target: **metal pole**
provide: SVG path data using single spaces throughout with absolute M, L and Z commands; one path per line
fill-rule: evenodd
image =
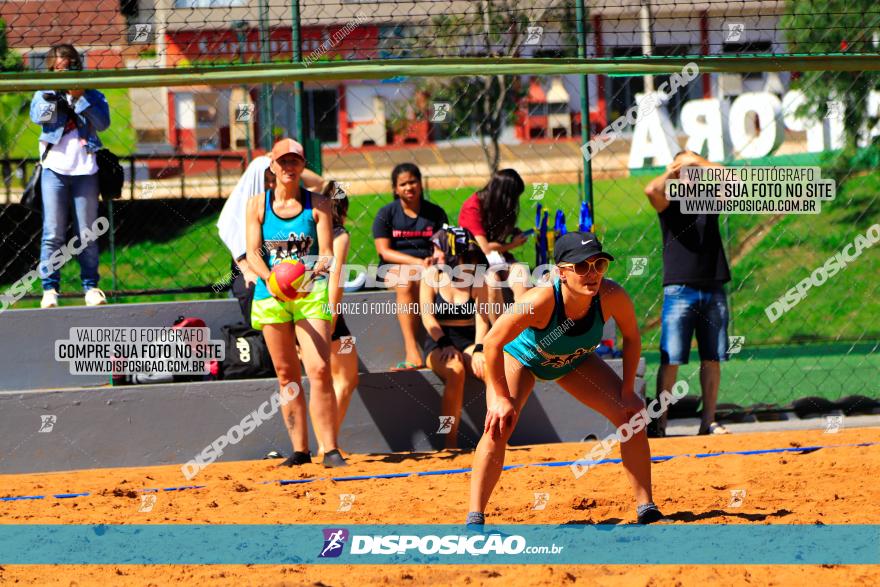
M 261 93 L 260 100 L 261 104 L 262 138 L 261 142 L 264 149 L 270 150 L 274 141 L 274 118 L 272 98 L 272 86 L 266 82 L 261 85 Z M 270 63 L 270 48 L 268 27 L 269 13 L 268 0 L 260 0 L 259 27 L 260 51 L 261 63 Z
M 135 157 L 131 156 L 129 159 L 130 191 L 130 199 L 133 200 L 135 199 L 136 168 L 135 161 Z
M 589 89 L 588 76 L 584 74 L 580 76 L 581 104 L 581 125 L 582 145 L 588 145 L 591 133 L 589 115 Z M 586 50 L 587 46 L 586 23 L 587 14 L 584 5 L 584 0 L 576 0 L 576 14 L 578 54 L 579 59 L 585 59 L 587 55 Z M 584 157 L 583 189 L 584 198 L 588 205 L 595 223 L 597 216 L 594 206 L 591 159 Z
M 233 26 L 237 32 L 239 44 L 239 60 L 241 64 L 245 64 L 246 40 L 246 31 L 249 24 L 245 21 L 234 21 Z M 252 147 L 250 132 L 251 124 L 251 119 L 244 121 L 245 127 L 245 136 L 247 159 L 249 161 L 253 160 Z M 247 104 L 250 102 L 250 93 L 247 86 L 242 86 L 243 96 Z
M 734 319 L 735 315 L 734 308 L 734 303 L 733 288 L 729 288 L 727 292 L 728 311 L 729 321 L 729 333 L 736 333 L 735 328 Z M 724 216 L 724 243 L 725 251 L 731 251 L 731 242 L 729 222 L 730 214 Z
M 653 45 L 651 21 L 652 17 L 651 12 L 650 0 L 642 0 L 640 11 L 641 35 L 642 49 L 644 55 L 650 57 L 653 52 Z M 644 91 L 646 94 L 654 92 L 653 75 L 644 75 Z
M 298 63 L 302 61 L 301 47 L 301 31 L 300 4 L 299 0 L 292 0 L 292 59 L 294 63 Z M 294 84 L 294 135 L 297 141 L 302 143 L 304 139 L 303 132 L 302 97 L 304 90 L 302 81 L 296 81 Z
M 111 300 L 115 301 L 118 289 L 117 282 L 117 269 L 115 243 L 114 208 L 113 201 L 111 198 L 108 202 L 109 230 L 109 238 L 111 262 L 112 290 Z M 132 175 L 131 181 L 133 184 L 134 180 Z
M 218 199 L 223 197 L 222 182 L 221 158 L 222 157 L 218 156 L 216 162 L 216 169 L 217 191 L 218 189 L 217 195 Z

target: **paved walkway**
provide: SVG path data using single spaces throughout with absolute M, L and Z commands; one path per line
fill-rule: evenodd
M 785 420 L 766 422 L 728 423 L 723 424 L 732 434 L 740 433 L 803 430 L 819 430 L 824 432 L 828 424 L 827 417 L 800 419 L 791 414 L 782 414 Z M 696 418 L 670 420 L 667 429 L 667 436 L 697 435 L 700 421 Z M 873 415 L 844 416 L 840 425 L 841 429 L 849 428 L 880 427 L 880 414 Z M 834 439 L 834 433 L 826 433 L 829 438 Z

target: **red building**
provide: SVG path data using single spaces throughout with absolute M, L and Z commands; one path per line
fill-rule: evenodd
M 25 56 L 27 66 L 36 69 L 42 67 L 45 54 L 52 45 L 63 43 L 74 44 L 84 55 L 86 67 L 90 69 L 122 68 L 127 46 L 127 26 L 125 18 L 120 12 L 120 2 L 116 0 L 49 0 L 37 2 L 5 1 L 0 3 L 0 17 L 7 23 L 7 45 Z

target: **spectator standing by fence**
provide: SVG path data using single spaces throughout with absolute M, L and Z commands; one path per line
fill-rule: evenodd
M 728 340 L 727 330 L 729 314 L 724 284 L 730 280 L 730 271 L 721 239 L 717 214 L 682 214 L 679 202 L 670 202 L 665 195 L 666 181 L 680 178 L 680 170 L 685 167 L 721 167 L 690 151 L 681 151 L 664 173 L 651 181 L 644 191 L 658 215 L 663 239 L 663 299 L 660 349 L 661 363 L 657 378 L 657 394 L 664 390 L 670 390 L 676 381 L 679 366 L 689 362 L 691 341 L 695 331 L 700 357 L 700 379 L 703 404 L 699 434 L 728 434 L 727 430 L 714 420 L 721 378 L 720 362 L 728 359 Z M 648 428 L 652 436 L 665 436 L 666 413 Z
M 60 268 L 47 274 L 42 269 L 45 263 L 64 245 L 70 210 L 73 210 L 75 231 L 81 240 L 85 230 L 91 228 L 97 219 L 99 187 L 97 153 L 102 145 L 97 133 L 110 127 L 110 110 L 104 94 L 94 89 L 71 89 L 58 91 L 41 90 L 36 92 L 31 102 L 30 111 L 31 121 L 42 126 L 39 142 L 42 165 L 41 185 L 43 214 L 43 227 L 41 248 L 42 308 L 57 307 L 60 288 Z M 97 240 L 91 240 L 77 256 L 86 305 L 93 306 L 107 303 L 105 295 L 99 288 L 99 249 Z M 50 71 L 78 71 L 83 69 L 82 60 L 77 50 L 70 44 L 60 44 L 51 47 L 46 57 L 47 66 Z

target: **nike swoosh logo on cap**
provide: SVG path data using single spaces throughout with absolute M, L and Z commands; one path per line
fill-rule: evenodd
M 580 244 L 585 245 L 589 243 L 592 242 L 592 238 L 591 240 L 583 241 L 580 242 L 582 243 Z

